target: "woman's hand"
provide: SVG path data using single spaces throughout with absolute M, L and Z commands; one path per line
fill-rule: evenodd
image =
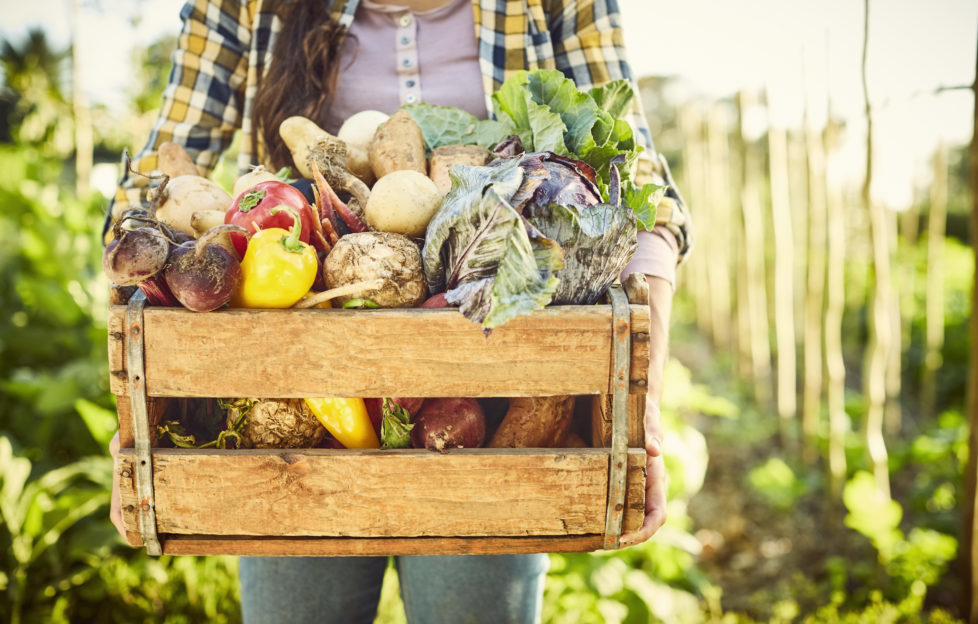
M 122 520 L 120 496 L 120 487 L 118 473 L 113 469 L 112 487 L 110 509 L 110 520 L 124 540 L 126 540 L 126 532 Z M 109 445 L 109 451 L 114 460 L 119 451 L 120 445 L 119 433 L 116 432 Z
M 645 542 L 666 522 L 666 510 L 667 477 L 661 447 L 663 436 L 661 426 L 659 403 L 663 386 L 663 371 L 668 349 L 668 332 L 673 292 L 672 285 L 664 279 L 647 276 L 649 288 L 650 316 L 650 359 L 648 375 L 648 390 L 645 416 L 646 470 L 645 517 L 640 530 L 622 535 L 619 543 L 622 548 Z

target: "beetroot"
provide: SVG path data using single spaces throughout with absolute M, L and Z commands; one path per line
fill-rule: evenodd
M 441 451 L 451 448 L 473 448 L 482 446 L 485 438 L 485 417 L 481 405 L 473 398 L 430 398 L 425 400 L 415 419 L 415 423 L 411 433 L 411 443 L 416 448 L 426 448 Z
M 107 244 L 103 252 L 102 263 L 104 271 L 112 282 L 121 286 L 136 285 L 156 275 L 166 264 L 171 244 L 159 230 L 151 227 L 140 227 L 126 231 L 120 227 L 115 231 L 115 238 Z
M 420 308 L 443 308 L 451 306 L 447 301 L 444 293 L 439 293 L 430 297 L 421 304 Z
M 193 311 L 204 312 L 216 309 L 228 303 L 239 285 L 242 273 L 239 261 L 231 251 L 211 241 L 229 231 L 242 232 L 243 228 L 231 225 L 213 227 L 196 241 L 183 243 L 172 250 L 169 261 L 163 273 L 167 284 L 175 297 L 183 306 Z

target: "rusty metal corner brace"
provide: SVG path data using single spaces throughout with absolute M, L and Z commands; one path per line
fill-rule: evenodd
M 613 356 L 612 363 L 612 445 L 610 455 L 609 483 L 604 541 L 603 549 L 615 549 L 619 547 L 623 522 L 627 469 L 628 433 L 628 409 L 630 366 L 630 312 L 629 303 L 621 285 L 613 285 L 609 290 L 612 309 Z
M 126 312 L 126 359 L 127 363 L 132 422 L 135 445 L 136 464 L 135 469 L 138 514 L 142 540 L 149 555 L 158 556 L 163 552 L 157 536 L 152 461 L 146 391 L 144 359 L 144 317 L 143 313 L 146 302 L 145 294 L 138 290 L 129 300 Z

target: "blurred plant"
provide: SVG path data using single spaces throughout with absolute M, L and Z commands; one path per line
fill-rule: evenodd
M 71 106 L 66 94 L 63 76 L 65 61 L 70 57 L 70 50 L 56 50 L 52 48 L 43 29 L 31 28 L 19 44 L 6 39 L 0 45 L 0 65 L 4 74 L 3 98 L 9 105 L 7 117 L 3 119 L 4 129 L 0 135 L 42 148 L 57 156 L 69 155 L 73 148 L 73 131 Z

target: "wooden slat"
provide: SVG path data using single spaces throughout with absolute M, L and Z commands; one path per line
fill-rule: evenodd
M 420 396 L 533 396 L 610 393 L 611 341 L 611 306 L 594 306 L 559 306 L 516 317 L 487 336 L 455 310 L 407 309 L 371 310 L 227 310 L 202 314 L 174 308 L 145 309 L 146 383 L 149 396 L 189 397 Z M 633 305 L 631 309 L 632 337 L 631 392 L 645 392 L 647 380 L 649 315 L 647 306 Z M 125 307 L 113 306 L 109 313 L 110 386 L 115 395 L 126 395 L 126 365 L 122 345 Z
M 322 450 L 235 451 L 160 449 L 153 453 L 157 524 L 159 533 L 225 536 L 444 537 L 577 535 L 598 534 L 603 530 L 609 464 L 607 452 L 599 449 L 465 449 L 442 454 L 412 450 L 386 451 Z M 635 530 L 641 523 L 644 507 L 644 450 L 630 448 L 624 531 Z M 123 518 L 128 530 L 138 530 L 131 449 L 122 449 L 115 468 L 120 473 Z
M 590 398 L 591 405 L 592 445 L 596 447 L 612 447 L 612 395 L 598 395 Z M 644 448 L 645 431 L 644 422 L 647 395 L 643 394 L 629 394 L 628 405 L 629 418 L 628 427 L 628 446 L 634 448 Z
M 216 536 L 194 536 L 175 535 L 162 537 L 164 555 L 177 555 L 289 556 L 366 556 L 421 555 L 500 554 L 514 554 L 564 552 L 588 552 L 600 549 L 603 541 L 602 536 L 520 537 L 497 538 L 490 537 L 456 538 L 446 537 L 390 538 L 243 538 Z

